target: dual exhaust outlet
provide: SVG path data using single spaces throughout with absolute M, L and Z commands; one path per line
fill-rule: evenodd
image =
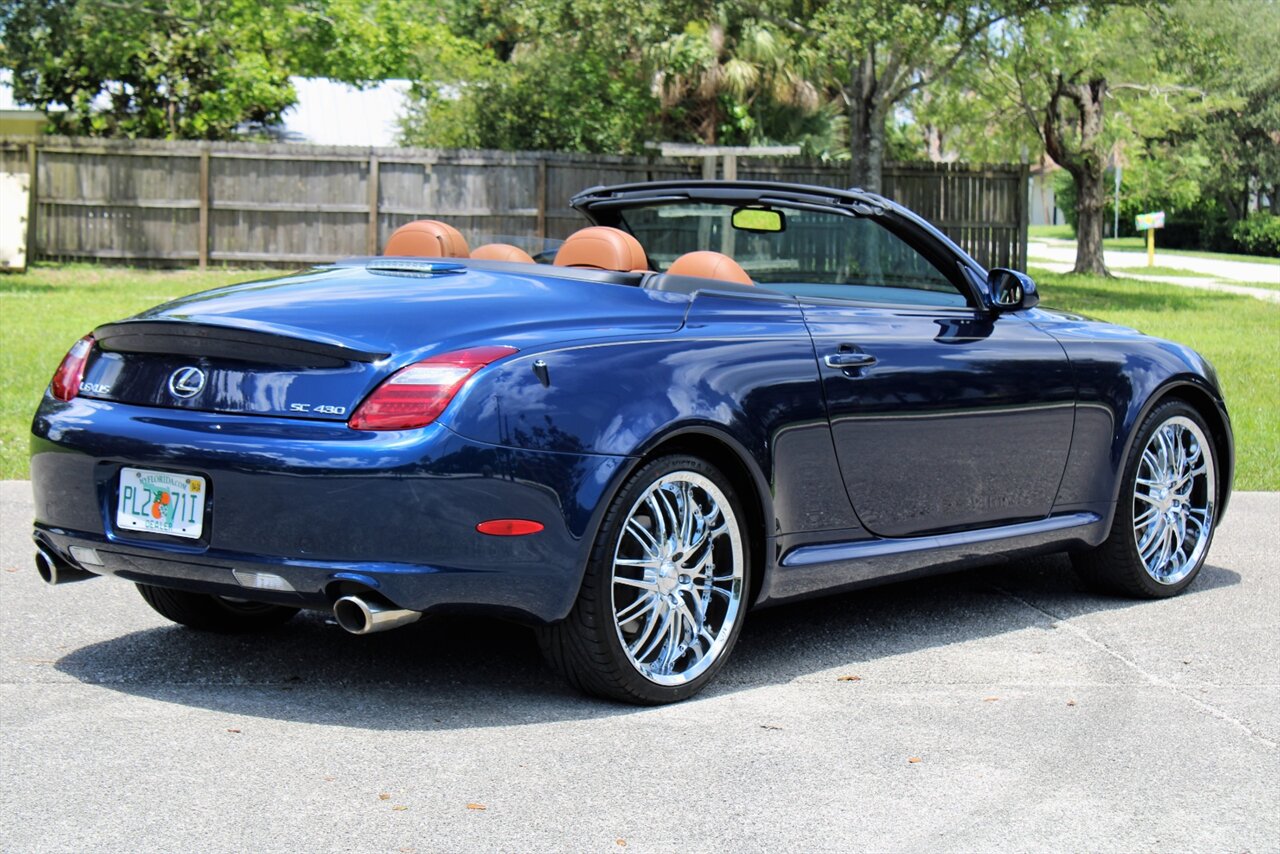
M 334 604 L 333 614 L 340 627 L 353 634 L 365 635 L 410 625 L 422 616 L 421 612 L 398 608 L 393 605 L 354 594 L 340 597 Z M 51 585 L 59 585 L 99 577 L 95 574 L 61 559 L 42 546 L 38 546 L 35 561 L 36 570 L 43 581 Z

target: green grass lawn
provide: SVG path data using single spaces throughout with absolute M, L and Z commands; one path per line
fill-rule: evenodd
M 1161 246 L 1159 237 L 1157 234 L 1155 251 L 1157 256 L 1170 255 L 1228 261 L 1236 261 L 1280 266 L 1280 258 L 1257 255 L 1249 255 L 1166 248 Z M 1104 248 L 1108 250 L 1146 251 L 1145 237 L 1121 237 L 1104 239 Z
M 1056 225 L 1030 225 L 1028 228 L 1029 237 L 1034 238 L 1051 238 L 1073 240 L 1075 236 L 1072 227 L 1066 224 L 1060 224 Z
M 1238 465 L 1236 488 L 1280 490 L 1280 306 L 1255 299 L 1131 279 L 1103 279 L 1067 276 L 1034 269 L 1045 305 L 1077 311 L 1191 345 L 1215 363 L 1223 382 L 1236 433 Z M 24 275 L 0 275 L 0 478 L 26 478 L 30 418 L 56 366 L 71 343 L 96 326 L 181 295 L 270 274 L 256 271 L 165 272 L 79 265 L 39 267 Z
M 1253 298 L 1132 279 L 1111 279 L 1057 274 L 1033 269 L 1044 305 L 1079 312 L 1192 346 L 1214 364 L 1221 380 L 1235 432 L 1237 459 L 1235 488 L 1245 490 L 1280 490 L 1280 306 Z
M 1214 279 L 1206 274 L 1179 268 L 1156 265 L 1149 267 L 1145 266 L 1139 267 L 1111 267 L 1112 272 L 1119 272 L 1132 275 L 1169 276 L 1174 277 L 1185 277 Z
M 1249 282 L 1215 278 L 1185 271 L 1176 272 L 1172 271 L 1164 272 L 1159 267 L 1151 268 L 1142 267 L 1132 268 L 1123 268 L 1111 267 L 1111 272 L 1122 277 L 1141 278 L 1146 275 L 1157 276 L 1187 277 L 1189 286 L 1204 282 L 1219 283 L 1228 285 L 1269 290 L 1280 290 L 1280 276 L 1273 282 Z
M 1166 254 L 1217 260 L 1248 262 L 1280 266 L 1280 258 L 1269 256 L 1249 255 L 1192 250 L 1164 248 L 1160 244 L 1160 238 L 1157 232 L 1156 243 L 1156 255 Z M 1028 235 L 1031 239 L 1040 238 L 1075 240 L 1075 233 L 1070 225 L 1033 225 L 1028 227 Z M 1146 236 L 1130 236 L 1126 237 L 1104 239 L 1104 248 L 1108 250 L 1118 250 L 1146 252 Z
M 1245 282 L 1219 278 L 1203 273 L 1177 268 L 1157 265 L 1152 267 L 1110 267 L 1111 273 L 1129 277 L 1165 276 L 1212 282 L 1217 282 L 1244 287 L 1257 288 L 1272 290 L 1280 290 L 1280 268 L 1274 281 Z

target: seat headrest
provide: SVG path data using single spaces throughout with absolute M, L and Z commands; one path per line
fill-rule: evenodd
M 647 257 L 639 241 L 633 236 L 617 228 L 601 226 L 594 226 L 582 229 L 572 234 L 558 250 L 554 262 L 555 266 L 582 267 L 623 272 L 648 270 Z
M 680 256 L 666 269 L 668 274 L 715 279 L 754 286 L 754 282 L 738 263 L 728 256 L 715 251 L 693 251 Z
M 483 244 L 470 252 L 471 259 L 527 263 L 532 264 L 536 262 L 527 252 L 511 244 L 497 243 Z
M 388 240 L 383 250 L 383 256 L 444 257 L 469 258 L 469 250 L 466 240 L 457 229 L 445 223 L 435 220 L 416 220 L 399 227 Z

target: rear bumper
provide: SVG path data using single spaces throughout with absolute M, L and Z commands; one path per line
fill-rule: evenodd
M 626 464 L 626 457 L 525 451 L 468 440 L 439 425 L 412 431 L 375 433 L 349 430 L 344 424 L 175 411 L 80 399 L 65 403 L 46 398 L 33 423 L 32 476 L 36 510 L 34 538 L 73 564 L 72 545 L 93 548 L 102 564 L 84 569 L 139 582 L 304 607 L 329 607 L 343 582 L 375 589 L 400 607 L 423 611 L 458 609 L 493 611 L 533 621 L 552 621 L 567 614 L 575 598 L 601 504 Z M 204 534 L 197 541 L 118 529 L 114 520 L 120 470 L 124 465 L 195 474 L 208 479 Z M 546 526 L 540 533 L 519 537 L 490 537 L 475 531 L 477 522 L 495 518 L 531 518 Z M 245 588 L 232 572 L 237 569 L 270 573 L 285 578 L 295 593 Z

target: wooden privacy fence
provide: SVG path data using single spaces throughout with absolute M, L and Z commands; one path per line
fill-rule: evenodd
M 103 259 L 166 264 L 303 264 L 376 253 L 396 227 L 417 218 L 438 218 L 457 226 L 473 243 L 494 237 L 563 238 L 585 223 L 566 203 L 575 192 L 599 184 L 703 177 L 703 164 L 695 158 L 624 157 L 588 154 L 340 147 L 276 144 L 94 140 L 47 137 L 37 141 L 0 139 L 0 172 L 30 172 L 33 199 L 28 258 L 47 260 Z M 886 166 L 883 192 L 935 223 L 982 264 L 1023 267 L 1026 259 L 1027 167 L 905 163 Z M 839 187 L 848 185 L 846 165 L 739 158 L 735 164 L 737 178 L 779 180 Z

